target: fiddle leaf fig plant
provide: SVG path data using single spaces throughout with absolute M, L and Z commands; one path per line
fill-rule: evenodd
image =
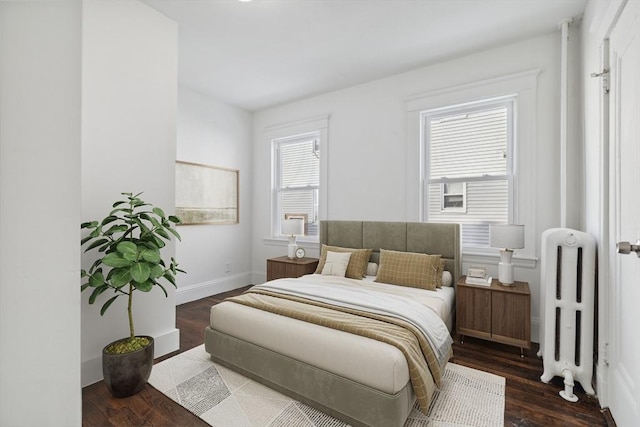
M 99 296 L 109 290 L 115 294 L 103 304 L 99 314 L 103 315 L 118 297 L 127 297 L 128 301 L 127 309 L 130 333 L 129 339 L 120 342 L 120 349 L 107 349 L 107 352 L 124 353 L 137 350 L 147 345 L 145 337 L 135 337 L 132 307 L 134 291 L 148 293 L 157 285 L 168 297 L 167 291 L 160 281 L 165 281 L 176 287 L 175 277 L 178 272 L 185 273 L 172 256 L 168 264 L 163 260 L 160 251 L 173 236 L 179 240 L 182 238 L 174 227 L 181 222 L 175 215 L 166 216 L 162 209 L 153 206 L 140 198 L 141 193 L 120 193 L 127 199 L 116 201 L 112 206 L 111 212 L 102 220 L 81 223 L 81 229 L 90 230 L 89 234 L 81 240 L 81 246 L 86 245 L 85 252 L 97 250 L 100 255 L 88 270 L 81 269 L 81 276 L 84 282 L 81 286 L 81 291 L 92 289 L 88 302 L 93 305 Z

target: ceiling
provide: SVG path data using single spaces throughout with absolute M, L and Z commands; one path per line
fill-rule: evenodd
M 228 103 L 252 112 L 298 99 L 363 83 L 490 47 L 556 31 L 560 22 L 566 18 L 579 17 L 585 9 L 587 0 L 255 0 L 248 2 L 233 0 L 143 0 L 149 5 L 178 23 L 179 31 L 179 83 Z

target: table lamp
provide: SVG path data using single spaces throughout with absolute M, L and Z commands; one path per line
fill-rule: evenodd
M 289 237 L 288 251 L 287 257 L 294 260 L 295 254 L 297 248 L 296 241 L 296 236 L 300 235 L 304 235 L 304 219 L 285 219 L 282 223 L 281 228 L 281 234 Z
M 524 225 L 506 224 L 490 225 L 490 247 L 501 248 L 501 258 L 499 264 L 499 282 L 503 285 L 509 286 L 514 283 L 513 276 L 513 269 L 512 260 L 513 250 L 524 248 Z

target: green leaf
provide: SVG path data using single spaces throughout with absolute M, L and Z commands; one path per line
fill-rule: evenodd
M 89 272 L 91 272 L 97 268 L 102 262 L 102 259 L 97 259 L 92 265 L 89 270 Z
M 130 268 L 126 268 L 113 269 L 110 274 L 110 281 L 112 285 L 118 289 L 130 282 L 131 282 L 132 278 L 130 271 Z
M 145 282 L 149 279 L 151 272 L 151 267 L 147 264 L 142 262 L 138 262 L 133 264 L 130 269 L 131 276 L 136 283 L 140 284 Z M 139 287 L 135 284 L 134 284 L 137 288 Z
M 115 202 L 112 206 L 112 208 L 115 208 L 120 205 L 128 203 L 127 201 L 119 201 Z
M 158 208 L 159 207 L 154 207 L 152 210 L 154 213 L 162 218 L 166 217 L 165 216 L 165 214 L 162 209 Z
M 89 304 L 93 304 L 98 296 L 108 289 L 108 286 L 106 285 L 103 286 L 95 288 L 89 298 Z
M 170 221 L 176 224 L 182 223 L 181 222 L 181 220 L 177 217 L 173 215 L 171 215 L 168 217 L 169 221 Z
M 102 262 L 107 266 L 115 268 L 128 267 L 132 265 L 132 261 L 125 259 L 120 254 L 116 253 L 109 253 L 102 258 Z
M 163 277 L 167 279 L 173 286 L 177 288 L 174 275 L 170 272 L 172 271 L 165 271 Z
M 181 237 L 179 233 L 174 229 L 169 227 L 167 227 L 166 230 L 167 230 L 173 234 L 179 241 L 181 241 Z
M 159 265 L 155 265 L 151 267 L 151 269 L 150 278 L 155 279 L 162 277 L 164 274 L 164 269 Z
M 106 311 L 111 305 L 120 295 L 117 295 L 111 298 L 106 302 L 103 305 L 100 312 L 101 316 L 103 316 Z
M 88 246 L 85 250 L 85 252 L 109 242 L 109 240 L 105 238 L 101 238 L 96 240 Z
M 117 244 L 116 250 L 127 260 L 132 261 L 137 259 L 138 253 L 138 248 L 136 244 L 132 242 L 128 241 L 123 241 Z
M 108 216 L 102 220 L 101 225 L 103 226 L 108 224 L 118 219 L 118 217 L 116 216 L 110 215 Z
M 130 203 L 135 207 L 148 206 L 149 204 L 145 202 L 141 199 L 137 197 L 139 195 L 137 195 L 133 197 L 135 198 L 130 199 Z
M 84 283 L 86 284 L 81 285 L 81 292 L 85 290 L 88 286 L 89 288 L 89 283 Z
M 165 295 L 165 297 L 168 297 L 168 294 L 166 290 L 160 283 L 156 283 L 156 285 L 160 287 Z
M 109 214 L 110 216 L 116 214 L 114 213 L 121 212 L 130 213 L 133 211 L 129 208 L 115 208 L 117 209 L 113 209 Z
M 95 288 L 106 285 L 105 284 L 105 280 L 101 269 L 98 269 L 95 273 L 90 276 L 88 282 L 90 286 Z
M 114 233 L 127 231 L 129 227 L 128 226 L 124 224 L 119 224 L 121 225 L 115 225 L 111 227 L 102 234 L 107 235 L 109 236 L 114 234 Z
M 85 244 L 87 242 L 93 238 L 94 237 L 88 236 L 87 236 L 82 239 L 81 240 L 81 246 Z
M 151 230 L 139 219 L 138 218 L 134 218 L 134 222 L 139 226 L 141 230 L 141 234 L 146 234 L 150 233 Z
M 81 223 L 81 229 L 88 228 L 94 228 L 98 226 L 98 222 L 96 221 L 92 221 L 90 222 L 85 222 Z
M 159 238 L 154 235 L 153 237 L 152 235 L 153 240 L 159 248 L 163 248 L 166 244 Z
M 152 224 L 156 227 L 162 227 L 162 225 L 156 218 L 152 217 L 149 218 L 149 219 Z
M 149 280 L 147 280 L 141 283 L 133 282 L 134 285 L 136 289 L 141 290 L 139 291 L 147 292 L 151 291 L 154 285 L 153 281 Z
M 156 250 L 149 249 L 145 248 L 141 253 L 142 258 L 150 263 L 157 264 L 159 263 L 161 258 L 160 251 L 156 249 Z
M 167 240 L 170 240 L 170 238 L 167 232 L 162 228 L 159 228 L 155 230 L 155 233 L 159 235 Z

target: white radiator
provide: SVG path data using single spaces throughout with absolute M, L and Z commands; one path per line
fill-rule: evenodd
M 589 394 L 595 393 L 591 384 L 593 365 L 593 340 L 595 277 L 595 240 L 587 233 L 564 228 L 553 228 L 545 231 L 542 236 L 541 285 L 541 301 L 540 349 L 537 355 L 542 357 L 544 370 L 541 380 L 547 384 L 554 376 L 564 377 L 565 388 L 559 394 L 568 401 L 575 402 L 579 399 L 573 394 L 574 380 L 579 381 L 585 391 Z

